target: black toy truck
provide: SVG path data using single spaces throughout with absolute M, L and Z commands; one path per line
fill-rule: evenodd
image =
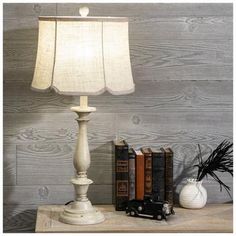
M 164 201 L 156 201 L 152 199 L 154 198 L 149 197 L 145 197 L 144 200 L 132 200 L 128 201 L 126 209 L 126 214 L 130 215 L 131 216 L 152 216 L 153 218 L 158 220 L 167 219 L 167 216 L 174 214 L 173 206 L 171 206 L 168 202 Z

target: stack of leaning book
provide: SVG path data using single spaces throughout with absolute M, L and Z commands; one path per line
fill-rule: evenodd
M 173 205 L 173 151 L 169 148 L 142 148 L 139 150 L 135 150 L 129 146 L 125 140 L 121 140 L 117 141 L 114 141 L 113 149 L 115 158 L 115 204 L 116 210 L 125 210 L 128 201 L 133 199 L 142 200 L 147 196 L 149 196 L 158 201 L 167 201 Z

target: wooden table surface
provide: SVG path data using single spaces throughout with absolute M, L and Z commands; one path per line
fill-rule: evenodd
M 40 206 L 37 213 L 36 232 L 164 232 L 196 232 L 226 232 L 233 233 L 233 204 L 209 204 L 202 209 L 196 210 L 185 209 L 177 207 L 175 209 L 176 214 L 169 217 L 167 221 L 159 221 L 151 219 L 132 217 L 128 216 L 122 211 L 115 211 L 113 205 L 97 205 L 96 207 L 104 213 L 106 219 L 103 223 L 92 225 L 81 226 L 64 224 L 58 221 L 59 215 L 62 211 L 64 206 L 54 205 Z

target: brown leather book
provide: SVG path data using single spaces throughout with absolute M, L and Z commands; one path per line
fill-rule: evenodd
M 135 161 L 135 173 L 136 177 L 135 184 L 135 199 L 138 200 L 143 200 L 144 196 L 144 157 L 143 153 L 139 150 L 135 150 L 135 156 L 136 154 Z
M 172 152 L 171 148 L 162 148 L 163 151 L 164 149 L 165 155 L 165 200 L 169 202 L 169 204 L 172 204 L 173 206 L 174 201 L 173 184 L 173 150 Z
M 141 148 L 142 153 L 143 151 L 144 157 L 144 195 L 152 195 L 152 153 L 150 148 Z

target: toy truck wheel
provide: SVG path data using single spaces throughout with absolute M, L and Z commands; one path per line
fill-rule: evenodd
M 142 206 L 138 206 L 138 210 L 140 213 L 143 209 L 143 207 Z
M 163 219 L 163 216 L 161 215 L 157 215 L 156 218 L 159 222 L 160 221 Z
M 136 216 L 137 214 L 135 210 L 133 209 L 131 209 L 130 212 L 130 216 Z

